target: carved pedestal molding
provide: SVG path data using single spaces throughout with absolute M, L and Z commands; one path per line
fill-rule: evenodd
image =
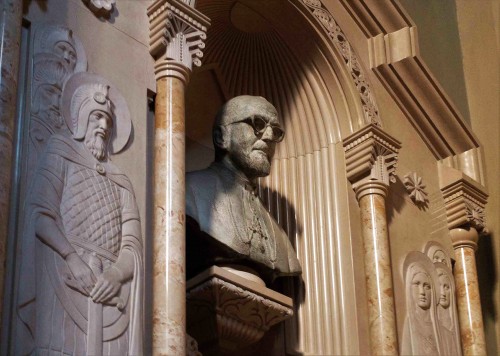
M 154 166 L 153 271 L 153 354 L 158 355 L 186 355 L 185 314 L 185 108 L 185 90 L 193 64 L 199 66 L 207 30 L 209 19 L 193 8 L 195 1 L 157 0 L 147 9 L 150 25 L 150 52 L 156 61 L 155 70 L 157 85 L 157 93 L 155 107 Z
M 456 260 L 454 272 L 457 294 L 457 299 L 462 347 L 465 355 L 486 355 L 486 349 L 478 282 L 475 255 L 479 234 L 485 232 L 485 217 L 484 210 L 487 198 L 484 187 L 458 170 L 446 167 L 440 170 L 440 184 L 444 199 L 451 240 L 455 250 Z
M 0 331 L 2 324 L 2 320 L 3 290 L 4 284 L 6 248 L 11 186 L 11 180 L 13 157 L 14 132 L 17 97 L 17 87 L 20 47 L 22 12 L 22 2 L 15 0 L 0 0 L 0 45 L 0 141 L 0 184 Z
M 260 340 L 270 327 L 293 316 L 293 303 L 291 299 L 264 286 L 216 266 L 214 266 L 189 281 L 187 286 L 188 320 L 188 330 L 197 340 L 204 355 L 232 354 Z
M 397 161 L 397 153 L 401 146 L 400 142 L 388 135 L 378 126 L 371 124 L 358 131 L 344 140 L 347 176 L 353 187 L 360 206 L 362 230 L 364 245 L 364 255 L 369 316 L 369 324 L 371 349 L 374 355 L 384 355 L 397 354 L 398 350 L 394 306 L 392 274 L 385 205 L 385 200 L 390 182 L 395 181 L 395 172 Z

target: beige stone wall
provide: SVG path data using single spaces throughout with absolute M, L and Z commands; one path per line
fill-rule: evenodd
M 478 271 L 488 354 L 493 355 L 500 353 L 500 324 L 498 316 L 500 311 L 500 286 L 498 281 L 500 276 L 500 187 L 498 181 L 500 174 L 500 144 L 498 138 L 500 134 L 499 83 L 499 42 L 500 38 L 499 5 L 498 1 L 482 0 L 478 1 L 456 0 L 457 10 L 458 26 L 463 57 L 463 68 L 472 128 L 480 140 L 483 146 L 485 178 L 489 195 L 488 203 L 486 207 L 487 224 L 490 234 L 480 240 L 477 255 Z

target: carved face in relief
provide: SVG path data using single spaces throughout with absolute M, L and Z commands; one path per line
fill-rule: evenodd
M 433 263 L 435 263 L 439 262 L 443 263 L 447 265 L 447 258 L 444 252 L 445 251 L 440 250 L 436 250 L 433 255 Z
M 59 41 L 55 43 L 53 50 L 56 55 L 64 60 L 68 66 L 68 68 L 72 73 L 75 69 L 77 58 L 76 51 L 73 45 L 66 41 Z
M 90 113 L 88 123 L 87 129 L 84 140 L 86 146 L 98 160 L 102 160 L 106 157 L 107 147 L 113 124 L 112 118 L 108 112 L 100 110 L 95 110 Z
M 214 129 L 214 143 L 217 149 L 222 149 L 235 167 L 251 179 L 270 175 L 271 161 L 274 155 L 276 143 L 283 139 L 284 133 L 279 123 L 277 111 L 274 106 L 262 97 L 240 96 L 230 100 L 223 108 Z
M 429 309 L 431 305 L 431 298 L 432 288 L 431 279 L 429 275 L 422 268 L 416 267 L 411 281 L 411 292 L 413 300 L 419 307 L 425 310 Z
M 439 275 L 440 290 L 439 301 L 438 301 L 440 306 L 446 309 L 450 306 L 451 286 L 451 282 L 449 276 L 446 274 L 441 272 Z

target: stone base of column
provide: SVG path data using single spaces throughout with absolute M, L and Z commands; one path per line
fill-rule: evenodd
M 187 332 L 195 338 L 203 355 L 217 355 L 232 354 L 260 340 L 271 326 L 292 317 L 293 313 L 293 303 L 291 299 L 256 282 L 248 279 L 219 267 L 213 266 L 187 282 Z

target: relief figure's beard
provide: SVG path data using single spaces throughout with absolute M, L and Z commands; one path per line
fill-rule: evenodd
M 106 152 L 107 142 L 101 136 L 97 135 L 94 135 L 89 138 L 85 140 L 85 144 L 87 148 L 88 148 L 95 158 L 101 161 L 106 157 Z

